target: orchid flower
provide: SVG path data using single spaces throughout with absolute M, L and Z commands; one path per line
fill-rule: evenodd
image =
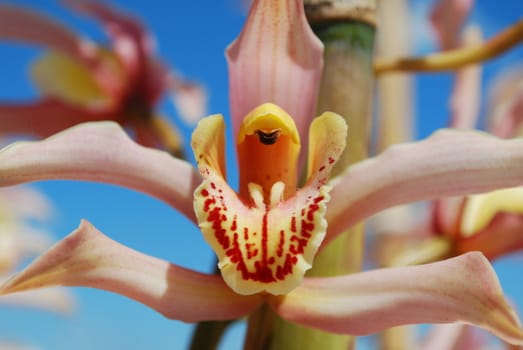
M 330 332 L 365 335 L 398 324 L 462 322 L 478 325 L 513 343 L 523 344 L 523 334 L 517 317 L 505 299 L 493 270 L 481 253 L 471 253 L 433 264 L 377 270 L 336 277 L 314 278 L 303 277 L 317 251 L 350 226 L 390 206 L 439 197 L 479 192 L 523 184 L 523 140 L 502 140 L 477 132 L 443 131 L 426 140 L 393 147 L 377 157 L 354 165 L 336 179 L 328 182 L 329 172 L 344 146 L 346 126 L 337 114 L 326 112 L 311 123 L 309 133 L 308 167 L 305 184 L 299 187 L 297 159 L 301 141 L 299 125 L 308 124 L 301 118 L 309 118 L 321 59 L 321 48 L 306 22 L 301 1 L 258 0 L 253 3 L 245 29 L 239 39 L 229 48 L 234 124 L 241 121 L 236 112 L 245 114 L 236 130 L 241 185 L 237 194 L 225 181 L 223 117 L 214 115 L 200 121 L 193 135 L 192 144 L 199 172 L 187 162 L 172 157 L 165 152 L 144 147 L 133 142 L 116 123 L 107 122 L 82 124 L 40 141 L 18 142 L 0 151 L 0 186 L 49 179 L 73 179 L 112 183 L 140 191 L 165 201 L 200 227 L 205 237 L 218 256 L 222 277 L 196 272 L 133 250 L 112 240 L 85 221 L 73 232 L 4 284 L 0 293 L 6 294 L 55 285 L 84 286 L 112 291 L 134 299 L 171 318 L 188 322 L 237 318 L 249 314 L 265 303 L 284 319 Z M 294 95 L 277 103 L 275 96 L 288 92 Z M 295 74 L 294 79 L 281 77 L 288 72 Z
M 405 252 L 392 254 L 390 265 L 400 265 L 425 262 L 478 250 L 484 253 L 488 259 L 492 259 L 523 248 L 523 242 L 520 233 L 523 228 L 523 187 L 515 187 L 470 196 L 439 199 L 432 204 L 432 211 L 427 220 L 415 229 L 419 233 L 417 239 L 409 243 Z M 474 128 L 479 112 L 481 71 L 479 67 L 470 66 L 458 72 L 451 100 L 451 126 L 461 128 Z M 511 79 L 503 78 L 495 89 L 497 97 L 492 99 L 495 103 L 491 108 L 493 133 L 501 137 L 514 136 L 519 128 L 517 108 L 518 100 L 518 75 L 511 72 Z M 446 32 L 441 27 L 447 26 L 450 21 L 453 27 L 460 27 L 466 13 L 455 9 L 465 2 L 443 0 L 436 4 L 434 12 L 441 13 L 436 16 L 439 20 L 434 23 L 436 33 Z M 479 38 L 477 30 L 466 30 L 463 45 L 477 45 Z M 451 43 L 459 42 L 454 32 L 454 37 L 439 35 L 442 48 L 451 47 Z M 507 99 L 500 98 L 507 94 Z
M 198 85 L 181 79 L 156 58 L 153 40 L 137 20 L 98 1 L 72 1 L 65 1 L 75 10 L 93 17 L 100 21 L 109 36 L 111 47 L 106 48 L 73 33 L 47 17 L 18 6 L 5 4 L 0 6 L 0 38 L 41 45 L 49 50 L 31 66 L 31 75 L 42 95 L 40 100 L 23 103 L 4 103 L 0 105 L 0 121 L 3 133 L 24 133 L 44 137 L 79 123 L 89 121 L 112 120 L 132 129 L 138 141 L 151 146 L 161 145 L 175 152 L 180 150 L 180 140 L 167 118 L 159 117 L 154 110 L 154 105 L 166 91 L 171 93 L 181 116 L 192 123 L 204 115 L 206 97 L 203 88 Z

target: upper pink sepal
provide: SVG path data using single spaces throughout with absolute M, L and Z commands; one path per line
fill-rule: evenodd
M 309 27 L 301 0 L 254 0 L 247 21 L 240 35 L 228 48 L 226 54 L 229 67 L 230 103 L 234 134 L 236 135 L 243 119 L 252 109 L 266 102 L 270 102 L 280 106 L 290 114 L 295 120 L 301 139 L 305 140 L 308 126 L 316 113 L 316 103 L 323 62 L 323 45 Z

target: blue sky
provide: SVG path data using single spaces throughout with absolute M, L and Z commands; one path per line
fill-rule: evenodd
M 132 191 L 108 185 L 65 181 L 41 182 L 34 187 L 43 189 L 58 210 L 49 227 L 57 239 L 63 237 L 75 228 L 82 218 L 86 218 L 110 237 L 139 251 L 168 260 L 183 266 L 206 272 L 212 269 L 213 259 L 212 252 L 194 226 L 168 206 L 157 200 Z M 175 321 L 171 321 L 138 303 L 107 292 L 88 289 L 73 288 L 78 301 L 78 310 L 70 318 L 27 310 L 4 309 L 0 310 L 0 339 L 22 340 L 29 344 L 52 350 L 72 349 L 184 349 L 188 343 L 192 326 Z M 210 92 L 209 114 L 218 113 L 228 114 L 228 85 L 224 49 L 240 32 L 245 16 L 240 0 L 207 1 L 199 0 L 168 2 L 164 3 L 139 0 L 112 1 L 140 18 L 157 39 L 160 57 L 183 76 L 202 82 Z M 445 126 L 451 76 L 447 74 L 420 75 L 416 80 L 417 100 L 415 105 L 418 121 L 418 137 L 425 137 L 437 128 Z M 28 80 L 27 65 L 39 52 L 38 48 L 0 43 L 0 100 L 33 98 L 36 93 Z M 79 16 L 54 1 L 23 0 L 16 2 L 51 15 L 77 31 L 99 41 L 106 39 L 96 21 Z M 485 37 L 489 37 L 509 24 L 517 21 L 523 12 L 523 4 L 515 1 L 501 5 L 486 1 L 471 17 L 484 26 Z M 514 281 L 519 277 L 514 265 L 523 262 L 517 256 L 498 262 L 500 278 L 509 296 L 523 295 L 523 287 Z M 491 81 L 497 72 L 523 58 L 523 50 L 519 49 L 485 66 L 484 83 Z M 241 325 L 236 325 L 227 337 L 225 349 L 241 348 Z M 166 115 L 175 116 L 175 111 L 166 99 L 161 107 Z M 422 14 L 427 8 L 426 1 L 415 1 L 415 13 Z M 424 41 L 417 52 L 427 52 L 435 48 Z M 426 37 L 420 28 L 414 41 L 419 44 Z M 191 134 L 187 127 L 184 131 L 187 142 Z

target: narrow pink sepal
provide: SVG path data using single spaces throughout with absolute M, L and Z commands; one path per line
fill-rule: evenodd
M 174 158 L 165 152 L 141 146 L 132 141 L 117 124 L 110 122 L 81 124 L 41 141 L 15 143 L 0 151 L 0 186 L 8 186 L 16 184 L 42 180 L 57 179 L 83 180 L 110 183 L 126 187 L 152 195 L 168 203 L 190 219 L 195 221 L 192 205 L 193 191 L 201 181 L 199 173 L 187 162 Z
M 272 299 L 272 305 L 276 312 L 283 318 L 296 323 L 330 332 L 357 335 L 374 333 L 390 327 L 407 324 L 463 322 L 476 325 L 486 329 L 507 341 L 516 344 L 523 344 L 523 332 L 520 327 L 518 318 L 504 297 L 495 273 L 485 257 L 481 253 L 475 252 L 432 264 L 375 270 L 339 277 L 306 279 L 304 283 L 286 296 L 279 299 Z
M 63 26 L 51 19 L 45 16 L 20 6 L 3 4 L 0 7 L 0 38 L 6 40 L 26 42 L 51 48 L 81 59 L 95 54 L 95 48 L 89 41 L 79 38 L 72 32 Z
M 455 48 L 459 45 L 460 33 L 461 28 L 474 4 L 474 0 L 438 0 L 430 13 L 430 21 L 435 35 L 439 45 L 442 50 L 446 50 Z
M 245 315 L 261 304 L 261 296 L 244 297 L 236 294 L 230 290 L 219 276 L 199 273 L 135 251 L 108 238 L 87 222 L 83 221 L 79 228 L 38 258 L 23 271 L 6 282 L 0 289 L 0 293 L 5 294 L 57 285 L 90 287 L 115 292 L 140 302 L 170 318 L 190 322 L 206 320 L 234 319 Z
M 502 140 L 484 133 L 473 131 L 442 130 L 437 132 L 426 140 L 394 146 L 375 158 L 354 165 L 334 181 L 327 216 L 329 224 L 326 241 L 330 241 L 350 226 L 384 209 L 406 203 L 452 196 L 462 196 L 468 194 L 485 192 L 506 187 L 513 187 L 523 184 L 523 139 Z
M 229 47 L 226 52 L 229 69 L 230 93 L 230 102 L 234 135 L 236 135 L 243 119 L 252 109 L 266 102 L 274 103 L 288 112 L 293 118 L 299 131 L 301 139 L 305 141 L 309 125 L 316 112 L 316 103 L 323 62 L 323 46 L 307 24 L 302 0 L 254 0 L 247 21 L 241 34 Z

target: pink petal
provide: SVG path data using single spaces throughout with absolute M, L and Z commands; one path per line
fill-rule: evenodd
M 82 107 L 54 99 L 46 99 L 32 103 L 12 104 L 6 103 L 0 104 L 0 134 L 23 134 L 41 137 L 46 137 L 80 123 L 90 121 L 113 120 L 118 121 L 118 116 L 114 114 L 112 110 Z
M 79 38 L 72 32 L 53 20 L 36 12 L 32 11 L 20 6 L 2 4 L 0 7 L 0 38 L 8 40 L 13 40 L 26 42 L 36 44 L 55 49 L 68 54 L 74 57 L 80 58 L 88 56 L 95 53 L 94 46 L 89 42 Z
M 193 192 L 201 180 L 199 174 L 189 163 L 175 158 L 164 152 L 140 146 L 133 142 L 119 126 L 111 122 L 81 124 L 42 141 L 16 143 L 0 151 L 0 186 L 7 186 L 20 183 L 52 179 L 71 179 L 111 183 L 134 189 L 154 196 L 168 203 L 192 220 L 194 220 L 194 213 L 192 208 Z
M 494 271 L 482 254 L 476 252 L 431 264 L 407 267 L 383 269 L 339 277 L 307 279 L 302 285 L 286 296 L 272 301 L 272 306 L 280 316 L 290 321 L 329 332 L 359 335 L 373 333 L 397 325 L 421 323 L 440 323 L 463 322 L 479 326 L 514 344 L 523 344 L 523 332 L 520 328 L 518 318 L 504 297 Z
M 333 182 L 332 196 L 327 213 L 329 225 L 326 240 L 330 241 L 347 228 L 363 219 L 389 207 L 411 202 L 491 191 L 498 188 L 519 186 L 523 183 L 523 139 L 501 140 L 483 133 L 470 131 L 443 130 L 425 140 L 391 147 L 378 157 L 361 162 L 350 168 Z
M 315 36 L 309 26 L 305 17 L 302 0 L 255 0 L 252 5 L 247 22 L 241 34 L 227 49 L 227 58 L 229 69 L 231 111 L 234 136 L 237 132 L 245 115 L 257 106 L 267 102 L 275 103 L 285 110 L 294 118 L 302 140 L 306 140 L 307 128 L 316 112 L 316 103 L 323 61 L 322 54 L 322 44 Z
M 74 286 L 82 286 L 112 291 L 140 302 L 154 309 L 167 317 L 188 322 L 207 320 L 230 319 L 241 317 L 250 312 L 260 304 L 261 296 L 244 297 L 237 295 L 228 288 L 220 277 L 195 272 L 140 253 L 109 239 L 84 220 L 79 228 L 45 253 L 19 274 L 13 277 L 1 287 L 0 293 L 6 294 L 57 285 Z
M 430 16 L 430 20 L 439 45 L 442 50 L 446 50 L 456 48 L 459 44 L 460 31 L 462 26 L 474 4 L 474 0 L 438 0 L 432 10 Z

